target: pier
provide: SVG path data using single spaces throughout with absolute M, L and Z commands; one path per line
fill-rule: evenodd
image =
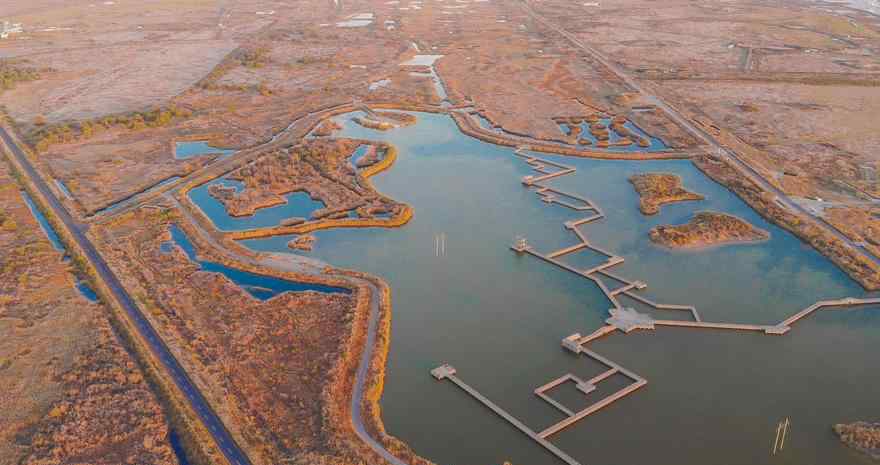
M 439 381 L 448 379 L 563 461 L 571 465 L 579 465 L 577 461 L 549 442 L 549 437 L 628 396 L 648 384 L 647 380 L 622 366 L 588 349 L 587 345 L 601 338 L 616 332 L 627 334 L 633 331 L 652 331 L 659 327 L 691 328 L 701 330 L 726 330 L 778 336 L 787 334 L 793 325 L 819 310 L 827 308 L 848 308 L 870 305 L 880 305 L 880 298 L 847 298 L 835 300 L 819 301 L 776 324 L 760 324 L 709 322 L 703 321 L 695 306 L 685 305 L 661 304 L 638 294 L 648 286 L 644 281 L 631 280 L 614 273 L 610 269 L 624 262 L 623 258 L 592 244 L 581 227 L 604 218 L 602 210 L 589 199 L 544 185 L 545 181 L 573 173 L 577 169 L 552 161 L 524 154 L 525 147 L 520 147 L 513 153 L 525 161 L 538 174 L 522 177 L 522 185 L 534 190 L 541 201 L 549 205 L 556 204 L 577 212 L 586 212 L 588 216 L 564 222 L 563 227 L 573 233 L 579 242 L 546 253 L 540 252 L 530 245 L 526 237 L 518 237 L 510 248 L 519 255 L 530 255 L 564 270 L 593 281 L 612 305 L 605 325 L 584 336 L 577 332 L 561 340 L 562 347 L 576 356 L 584 356 L 605 366 L 605 370 L 589 380 L 584 380 L 570 373 L 564 374 L 534 389 L 534 394 L 563 414 L 565 418 L 537 432 L 530 428 L 459 379 L 454 368 L 446 364 L 431 370 L 432 375 Z M 550 392 L 564 383 L 573 382 L 577 390 L 590 397 L 600 383 L 615 376 L 623 376 L 630 380 L 630 384 L 576 412 L 551 397 Z M 582 270 L 561 260 L 565 257 L 585 250 L 591 251 L 606 257 L 604 263 Z M 629 298 L 654 310 L 685 313 L 690 319 L 659 319 L 622 304 L 619 297 Z M 610 286 L 606 281 L 616 283 Z
M 448 365 L 444 365 L 433 370 L 432 373 L 440 381 L 447 379 L 478 401 L 535 441 L 547 450 L 563 461 L 570 465 L 580 465 L 580 463 L 552 444 L 512 415 L 497 405 L 457 377 L 455 369 Z M 439 373 L 443 377 L 438 377 Z

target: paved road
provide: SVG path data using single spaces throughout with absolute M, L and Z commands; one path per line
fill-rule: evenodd
M 362 280 L 371 287 L 371 312 L 369 317 L 367 338 L 357 372 L 354 387 L 351 406 L 352 414 L 352 420 L 354 424 L 356 433 L 366 443 L 378 454 L 393 465 L 408 465 L 396 457 L 366 431 L 361 415 L 361 402 L 364 396 L 364 390 L 375 345 L 381 295 L 380 290 L 370 281 Z
M 522 1 L 527 14 L 547 27 L 554 30 L 608 69 L 631 88 L 646 97 L 649 102 L 662 110 L 667 114 L 678 124 L 696 138 L 716 150 L 718 154 L 722 156 L 739 168 L 740 172 L 761 188 L 773 194 L 784 207 L 792 211 L 813 219 L 821 227 L 880 267 L 880 258 L 852 240 L 822 218 L 814 215 L 791 199 L 782 191 L 766 179 L 734 152 L 721 145 L 718 141 L 703 129 L 698 127 L 674 108 L 655 95 L 648 92 L 633 78 L 624 70 L 592 47 L 582 42 L 575 36 L 558 25 L 548 20 L 533 10 L 527 0 Z
M 204 397 L 182 367 L 138 308 L 122 285 L 95 248 L 30 163 L 26 156 L 4 128 L 0 128 L 0 137 L 25 171 L 25 175 L 31 179 L 48 203 L 55 216 L 60 220 L 97 271 L 99 279 L 103 280 L 117 301 L 126 312 L 142 338 L 147 344 L 155 357 L 161 363 L 212 436 L 221 452 L 232 465 L 250 465 L 250 461 L 233 439 L 218 416 L 211 408 Z
M 367 338 L 355 378 L 351 403 L 352 421 L 357 435 L 375 452 L 393 465 L 407 465 L 407 463 L 396 457 L 367 432 L 361 413 L 361 404 L 364 397 L 367 379 L 375 345 L 380 308 L 381 293 L 374 283 L 367 280 L 337 274 L 336 277 L 368 285 L 371 290 L 370 315 L 368 321 Z M 319 273 L 329 265 L 320 261 L 294 254 L 273 254 L 261 260 L 239 254 L 217 241 L 198 223 L 189 210 L 180 204 L 174 196 L 166 193 L 165 198 L 174 204 L 203 240 L 207 241 L 213 247 L 233 260 L 257 266 L 263 266 L 281 271 L 301 273 Z

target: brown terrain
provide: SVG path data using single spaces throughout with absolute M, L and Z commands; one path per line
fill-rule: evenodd
M 139 367 L 117 338 L 108 319 L 108 311 L 102 304 L 90 302 L 75 289 L 74 264 L 62 260 L 62 253 L 54 249 L 26 205 L 4 162 L 0 164 L 0 393 L 0 409 L 3 419 L 0 423 L 0 464 L 59 464 L 84 463 L 113 465 L 127 463 L 178 464 L 168 440 L 169 426 L 163 411 Z
M 167 254 L 160 250 L 161 243 L 170 240 L 169 221 L 183 221 L 172 212 L 160 213 L 141 210 L 123 216 L 93 234 L 127 287 L 207 397 L 255 464 L 276 464 L 295 457 L 294 463 L 355 464 L 369 458 L 352 439 L 348 368 L 361 349 L 351 338 L 366 309 L 367 291 L 337 279 L 279 274 L 289 279 L 325 280 L 352 289 L 352 294 L 307 292 L 285 293 L 264 301 L 256 298 L 220 274 L 203 272 L 176 246 Z M 201 256 L 247 269 L 245 265 L 210 256 L 209 250 L 199 249 Z M 188 234 L 193 241 L 198 238 L 191 230 Z
M 211 195 L 221 201 L 232 216 L 252 216 L 256 210 L 285 203 L 283 195 L 298 191 L 307 192 L 311 198 L 322 202 L 325 206 L 313 212 L 310 218 L 290 218 L 285 221 L 285 226 L 325 218 L 348 217 L 348 212 L 356 211 L 359 218 L 370 218 L 374 215 L 383 213 L 400 214 L 405 206 L 384 197 L 372 188 L 351 165 L 349 158 L 363 142 L 350 139 L 318 139 L 286 150 L 282 149 L 261 158 L 256 162 L 232 172 L 227 178 L 244 182 L 245 188 L 240 194 L 218 184 L 209 187 Z M 370 145 L 369 152 L 358 163 L 360 169 L 379 162 L 376 146 Z M 387 152 L 387 147 L 382 147 L 381 152 Z
M 862 422 L 856 422 L 848 424 L 837 424 L 833 426 L 833 429 L 843 443 L 851 447 L 861 451 L 871 456 L 876 459 L 880 459 L 880 424 L 876 423 Z
M 0 41 L 0 102 L 32 149 L 32 158 L 45 177 L 64 181 L 74 198 L 57 193 L 71 211 L 90 226 L 107 258 L 256 463 L 280 463 L 293 455 L 296 463 L 372 463 L 376 460 L 353 435 L 346 404 L 355 350 L 363 341 L 357 323 L 366 293 L 338 297 L 299 292 L 260 302 L 220 276 L 198 271 L 179 250 L 163 255 L 158 246 L 168 238 L 168 220 L 193 228 L 177 215 L 140 211 L 98 221 L 87 215 L 176 175 L 206 181 L 229 172 L 248 186 L 242 195 L 214 189 L 231 214 L 247 215 L 262 207 L 279 204 L 283 194 L 301 189 L 327 206 L 302 224 L 342 225 L 353 208 L 366 226 L 389 210 L 401 225 L 413 212 L 373 190 L 366 178 L 393 162 L 393 148 L 373 149 L 357 163 L 365 174 L 354 175 L 347 162 L 357 141 L 329 140 L 300 144 L 302 136 L 320 123 L 314 135 L 330 136 L 336 127 L 319 119 L 356 100 L 375 107 L 444 111 L 426 66 L 400 66 L 418 53 L 443 55 L 433 66 L 447 89 L 450 106 L 482 114 L 505 133 L 478 137 L 516 147 L 526 140 L 565 141 L 560 125 L 602 114 L 627 119 L 671 147 L 667 154 L 628 154 L 628 158 L 691 157 L 700 170 L 738 195 L 760 214 L 793 233 L 831 259 L 866 288 L 880 289 L 880 268 L 818 226 L 816 221 L 780 207 L 771 195 L 707 149 L 588 54 L 529 16 L 520 1 L 421 2 L 420 8 L 384 0 L 307 1 L 293 8 L 270 0 L 208 1 L 94 2 L 94 7 L 63 0 L 0 3 L 0 19 L 24 23 L 24 32 Z M 544 0 L 530 7 L 604 54 L 644 86 L 690 118 L 796 201 L 809 202 L 843 233 L 877 253 L 880 136 L 874 123 L 880 116 L 880 20 L 840 5 L 831 11 L 796 0 L 737 3 L 712 0 L 667 0 L 661 9 L 648 0 L 591 3 Z M 32 385 L 33 398 L 15 384 L 5 398 L 23 432 L 0 431 L 25 445 L 0 449 L 0 457 L 61 457 L 60 462 L 99 462 L 97 450 L 83 446 L 84 455 L 72 458 L 66 445 L 92 436 L 112 463 L 124 463 L 123 450 L 144 462 L 170 460 L 161 411 L 95 304 L 87 304 L 71 286 L 70 273 L 54 252 L 13 231 L 0 231 L 3 270 L 0 329 L 16 336 L 0 339 L 0 382 Z M 761 235 L 739 219 L 702 212 L 698 221 L 664 229 L 674 243 L 701 245 Z M 378 416 L 388 332 L 373 363 L 367 409 L 374 414 L 370 430 L 397 455 L 414 462 L 422 460 L 383 431 Z M 175 160 L 174 143 L 185 139 L 246 151 L 227 166 L 212 156 Z M 644 177 L 643 211 L 689 196 L 678 181 Z M 84 392 L 107 396 L 99 405 L 114 405 L 113 427 L 79 396 Z M 26 224 L 19 207 L 4 209 L 3 228 Z M 365 28 L 338 23 L 363 12 L 376 15 Z M 10 257 L 38 264 L 33 268 L 12 268 Z M 303 234 L 290 246 L 307 248 L 312 242 Z M 469 118 L 457 112 L 453 116 L 464 131 Z M 126 407 L 145 412 L 136 424 Z M 96 434 L 115 428 L 126 431 L 110 437 Z M 560 153 L 608 157 L 606 153 Z M 11 309 L 32 315 L 10 317 Z
M 839 239 L 824 232 L 812 221 L 808 221 L 779 206 L 774 200 L 773 195 L 758 188 L 753 182 L 743 177 L 728 164 L 708 155 L 693 159 L 696 166 L 704 173 L 714 180 L 729 188 L 760 214 L 764 217 L 792 233 L 815 248 L 844 270 L 854 279 L 867 289 L 880 289 L 880 269 L 866 258 L 855 251 Z
M 417 119 L 414 115 L 403 113 L 382 111 L 378 111 L 366 116 L 352 118 L 356 123 L 365 127 L 380 130 L 389 130 L 398 127 L 406 126 L 414 124 Z
M 856 207 L 846 208 L 830 208 L 825 210 L 825 216 L 828 221 L 848 236 L 859 242 L 863 242 L 866 248 L 870 250 L 876 255 L 880 256 L 880 204 L 877 207 L 869 208 L 864 207 L 860 208 Z
M 696 213 L 686 224 L 676 225 L 660 225 L 651 229 L 649 233 L 652 241 L 666 247 L 678 249 L 689 248 L 696 248 L 715 245 L 758 241 L 768 239 L 769 233 L 753 226 L 747 222 L 734 216 L 721 213 L 704 211 Z
M 640 211 L 646 215 L 653 215 L 658 213 L 660 208 L 664 204 L 687 201 L 703 200 L 704 196 L 688 191 L 682 187 L 680 177 L 674 174 L 656 173 L 635 174 L 629 178 L 640 198 Z

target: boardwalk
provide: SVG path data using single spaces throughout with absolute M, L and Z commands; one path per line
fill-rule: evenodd
M 648 286 L 644 281 L 629 280 L 609 270 L 624 262 L 624 258 L 605 250 L 590 242 L 582 227 L 605 218 L 602 210 L 589 199 L 544 185 L 546 181 L 573 173 L 576 169 L 559 163 L 524 154 L 520 148 L 514 154 L 525 160 L 537 174 L 522 178 L 523 185 L 535 191 L 541 201 L 549 205 L 555 204 L 587 215 L 579 219 L 564 222 L 563 226 L 577 238 L 577 243 L 545 253 L 536 250 L 522 237 L 511 248 L 516 254 L 532 256 L 559 268 L 595 282 L 611 304 L 606 324 L 586 336 L 576 333 L 561 340 L 563 347 L 578 356 L 584 356 L 605 366 L 606 370 L 588 380 L 583 380 L 572 374 L 564 374 L 536 388 L 534 394 L 561 412 L 566 417 L 537 433 L 455 376 L 455 370 L 446 364 L 431 371 L 437 379 L 448 379 L 565 462 L 571 464 L 579 463 L 548 441 L 549 437 L 628 396 L 646 385 L 647 380 L 622 366 L 588 349 L 587 345 L 611 333 L 654 330 L 658 327 L 669 327 L 750 332 L 768 335 L 785 335 L 793 325 L 823 308 L 850 308 L 880 304 L 880 298 L 859 299 L 849 298 L 817 302 L 776 324 L 760 324 L 709 322 L 704 321 L 695 307 L 688 305 L 661 304 L 638 294 Z M 588 396 L 595 391 L 598 384 L 617 376 L 627 377 L 630 383 L 613 393 L 576 412 L 551 397 L 550 392 L 564 383 L 572 382 L 583 395 Z M 585 269 L 580 269 L 563 261 L 565 256 L 589 250 L 605 257 L 604 263 Z M 619 298 L 627 298 L 655 310 L 683 313 L 690 319 L 657 319 L 624 305 Z
M 448 379 L 460 388 L 518 429 L 563 461 L 571 465 L 580 465 L 580 463 L 545 439 L 512 415 L 481 394 L 475 389 L 464 382 L 455 375 L 451 374 L 444 377 L 443 379 Z

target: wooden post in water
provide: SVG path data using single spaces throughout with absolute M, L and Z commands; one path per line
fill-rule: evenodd
M 785 442 L 786 434 L 789 428 L 790 421 L 788 417 L 787 416 L 782 425 L 783 427 L 780 443 L 779 450 L 781 451 L 784 447 Z
M 780 437 L 782 425 L 781 421 L 777 426 L 776 434 L 772 451 L 771 456 L 775 456 L 778 450 L 778 448 Z

